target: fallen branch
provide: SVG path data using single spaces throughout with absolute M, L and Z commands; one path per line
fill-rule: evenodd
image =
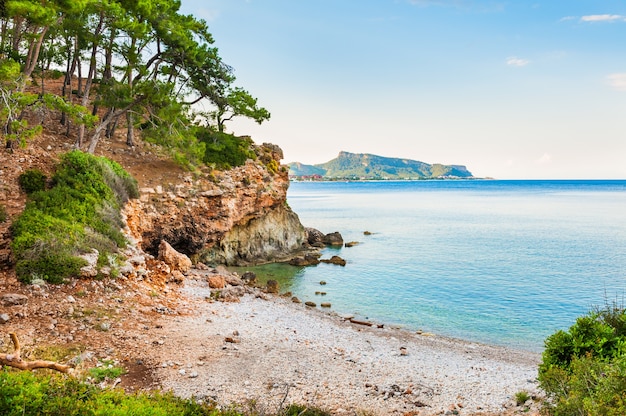
M 384 324 L 376 324 L 372 322 L 359 320 L 352 318 L 350 318 L 349 321 L 354 324 L 362 325 L 371 327 L 382 328 L 384 327 Z
M 71 367 L 55 362 L 47 361 L 43 360 L 27 361 L 22 360 L 19 341 L 15 333 L 10 333 L 10 335 L 14 348 L 13 354 L 0 353 L 0 364 L 16 368 L 22 370 L 31 370 L 41 368 L 46 368 L 55 370 L 60 372 L 67 373 Z

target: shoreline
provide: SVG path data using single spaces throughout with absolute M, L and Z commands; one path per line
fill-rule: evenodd
M 179 396 L 210 400 L 225 406 L 231 403 L 248 404 L 266 412 L 276 412 L 283 403 L 297 403 L 324 409 L 334 414 L 412 415 L 459 414 L 463 415 L 498 414 L 515 411 L 515 394 L 524 390 L 532 396 L 539 395 L 535 378 L 541 354 L 428 334 L 419 335 L 404 329 L 371 327 L 353 323 L 334 313 L 293 303 L 288 299 L 253 291 L 229 302 L 213 300 L 205 276 L 188 277 L 179 291 L 184 312 L 177 316 L 164 316 L 162 320 L 163 347 L 156 349 L 152 361 L 157 360 L 154 375 L 163 389 Z

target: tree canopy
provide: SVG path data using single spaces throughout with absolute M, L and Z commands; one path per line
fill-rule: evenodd
M 195 137 L 199 126 L 223 133 L 225 123 L 235 117 L 248 117 L 260 124 L 271 116 L 248 91 L 236 85 L 232 67 L 222 61 L 205 21 L 180 13 L 180 0 L 0 0 L 0 97 L 7 108 L 0 113 L 0 143 L 26 138 L 34 132 L 23 122 L 24 114 L 36 106 L 61 111 L 60 122 L 66 126 L 68 135 L 74 138 L 76 146 L 94 152 L 102 135 L 112 135 L 120 120 L 125 121 L 127 145 L 133 146 L 135 130 L 140 127 L 146 139 L 201 155 L 203 143 Z M 64 77 L 63 87 L 56 98 L 44 97 L 45 75 L 53 71 Z M 194 104 L 206 101 L 212 110 L 202 114 L 194 112 Z M 41 94 L 35 94 L 28 86 L 32 79 L 41 85 Z

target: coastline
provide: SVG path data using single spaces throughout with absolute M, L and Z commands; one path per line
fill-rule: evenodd
M 515 413 L 515 394 L 521 391 L 538 396 L 536 377 L 540 354 L 397 329 L 369 327 L 352 323 L 335 314 L 293 303 L 289 299 L 253 291 L 229 302 L 214 301 L 204 275 L 188 276 L 180 291 L 179 316 L 164 316 L 161 320 L 163 345 L 153 350 L 156 369 L 153 375 L 163 389 L 183 397 L 195 397 L 227 406 L 231 403 L 244 403 L 266 412 L 276 412 L 283 403 L 299 403 L 327 410 L 334 414 L 411 415 L 459 414 L 464 415 Z

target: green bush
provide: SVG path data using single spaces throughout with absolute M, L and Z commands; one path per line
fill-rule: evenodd
M 221 132 L 217 132 L 204 128 L 197 131 L 197 137 L 205 146 L 204 163 L 209 164 L 213 164 L 219 169 L 230 169 L 230 168 L 244 165 L 247 159 L 256 159 L 256 153 L 254 152 L 252 139 L 248 137 L 237 137 L 231 134 Z
M 80 416 L 86 415 L 101 416 L 221 416 L 264 415 L 268 413 L 255 411 L 243 412 L 233 409 L 221 410 L 210 404 L 200 403 L 193 399 L 180 399 L 169 393 L 146 393 L 126 394 L 121 389 L 104 390 L 75 378 L 58 375 L 41 375 L 25 371 L 20 372 L 0 369 L 0 414 L 4 416 L 33 416 L 37 415 Z M 291 405 L 277 414 L 281 416 L 329 416 L 330 413 L 317 409 L 299 405 Z
M 21 189 L 28 194 L 31 194 L 35 192 L 44 190 L 45 188 L 47 178 L 40 170 L 36 169 L 30 169 L 19 175 L 18 180 Z
M 123 225 L 120 208 L 125 201 L 138 196 L 137 182 L 118 164 L 109 160 L 77 151 L 72 151 L 62 156 L 61 160 L 52 179 L 52 185 L 50 189 L 32 193 L 24 211 L 12 225 L 13 240 L 12 248 L 16 258 L 16 269 L 19 279 L 28 283 L 36 276 L 52 283 L 59 283 L 70 277 L 77 276 L 85 261 L 77 256 L 95 248 L 104 255 L 115 252 L 127 242 L 120 230 Z
M 0 205 L 0 223 L 4 222 L 8 219 L 8 215 L 6 209 L 4 205 Z
M 520 406 L 527 402 L 531 397 L 526 391 L 520 391 L 515 394 L 516 405 Z
M 539 367 L 539 380 L 541 388 L 547 393 L 548 399 L 544 410 L 546 414 L 555 416 L 584 415 L 626 415 L 626 310 L 616 305 L 607 305 L 604 309 L 592 311 L 588 315 L 578 318 L 575 324 L 567 331 L 558 331 L 546 340 L 541 363 Z
M 0 370 L 0 414 L 7 416 L 56 415 L 71 416 L 93 415 L 98 416 L 112 415 L 197 416 L 216 416 L 220 413 L 207 404 L 199 404 L 192 400 L 179 399 L 170 394 L 126 394 L 121 390 L 103 390 L 74 378 L 68 378 L 61 376 L 39 376 L 29 372 L 17 372 Z
M 127 373 L 123 367 L 114 366 L 112 362 L 108 361 L 102 361 L 102 366 L 98 367 L 91 368 L 89 371 L 90 376 L 97 382 L 100 382 L 106 379 L 115 379 L 121 375 Z

